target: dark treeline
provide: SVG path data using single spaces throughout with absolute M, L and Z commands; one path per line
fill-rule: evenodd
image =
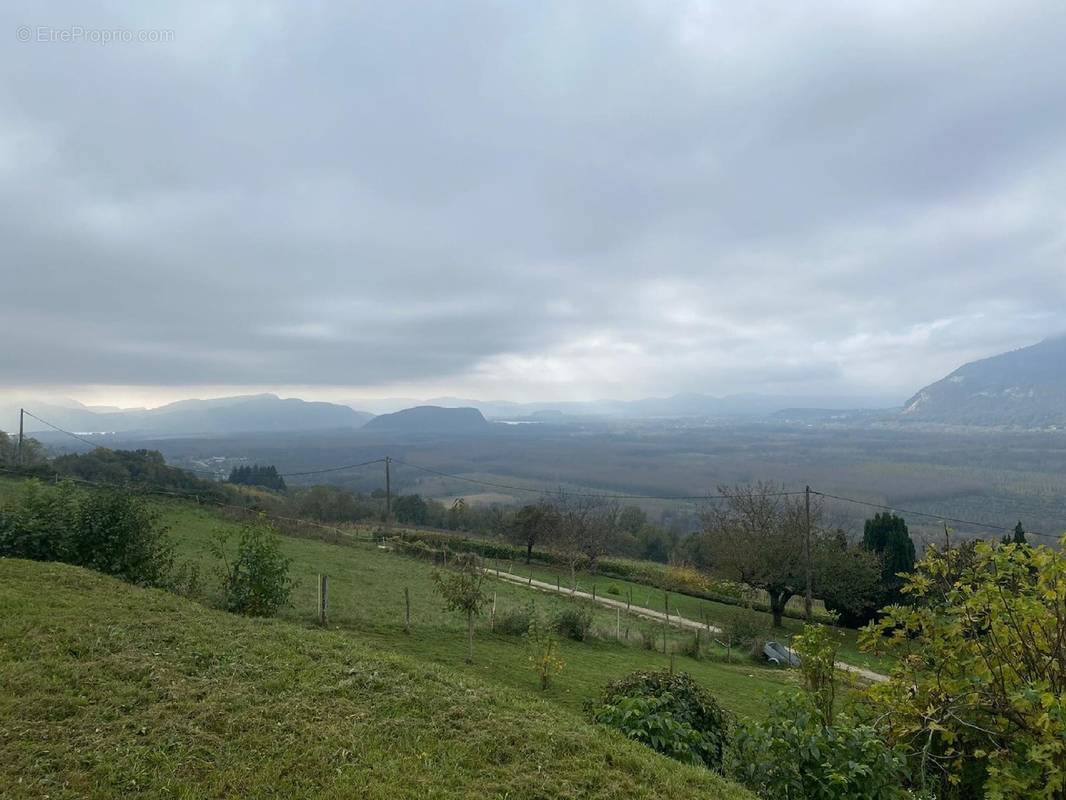
M 88 453 L 57 456 L 50 463 L 59 475 L 74 477 L 93 482 L 119 484 L 140 484 L 156 488 L 171 489 L 196 493 L 217 494 L 219 490 L 217 482 L 203 480 L 187 471 L 167 465 L 161 453 L 153 450 L 115 450 L 104 448 L 98 448 Z
M 35 439 L 31 437 L 24 437 L 20 451 L 17 437 L 0 430 L 0 465 L 8 468 L 40 466 L 47 462 L 43 446 Z
M 286 491 L 286 485 L 283 477 L 279 475 L 274 465 L 264 465 L 254 464 L 234 467 L 229 475 L 228 482 L 233 484 L 240 485 L 258 486 L 276 491 Z

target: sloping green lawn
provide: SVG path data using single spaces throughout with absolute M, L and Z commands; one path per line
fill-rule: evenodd
M 283 620 L 249 620 L 220 612 L 161 591 L 140 589 L 88 571 L 63 565 L 0 559 L 0 782 L 5 797 L 190 798 L 196 797 L 289 798 L 505 797 L 512 798 L 748 798 L 744 791 L 708 772 L 672 762 L 607 730 L 593 727 L 563 707 L 453 670 L 388 653 L 348 631 L 317 630 Z

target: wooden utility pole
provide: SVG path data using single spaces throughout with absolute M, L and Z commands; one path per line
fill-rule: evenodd
M 405 606 L 405 633 L 410 633 L 410 601 L 409 588 L 405 586 L 404 588 Z
M 386 524 L 387 526 L 391 524 L 391 483 L 390 468 L 391 458 L 387 455 L 385 458 L 385 472 L 386 494 Z
M 19 415 L 19 429 L 17 451 L 17 464 L 22 467 L 23 464 L 23 449 L 24 427 L 24 409 L 20 408 Z
M 804 544 L 806 589 L 805 594 L 805 617 L 809 623 L 812 619 L 812 606 L 813 602 L 812 589 L 812 568 L 810 498 L 811 491 L 809 485 L 805 487 L 805 535 Z

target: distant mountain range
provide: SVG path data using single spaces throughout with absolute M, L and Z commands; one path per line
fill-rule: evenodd
M 263 394 L 178 401 L 152 409 L 85 406 L 75 401 L 55 402 L 27 401 L 27 409 L 60 428 L 80 434 L 109 433 L 138 438 L 208 435 L 260 432 L 296 432 L 338 429 L 365 429 L 369 432 L 470 434 L 494 429 L 490 420 L 536 422 L 553 425 L 564 425 L 594 418 L 619 419 L 765 417 L 788 408 L 848 409 L 889 405 L 882 399 L 745 395 L 718 397 L 692 393 L 630 401 L 613 401 L 516 403 L 444 397 L 421 403 L 407 398 L 373 402 L 374 409 L 401 408 L 379 416 L 344 405 Z M 17 430 L 18 407 L 0 408 L 0 429 Z M 27 415 L 27 432 L 48 432 L 51 428 Z
M 440 397 L 424 401 L 429 406 L 477 408 L 489 420 L 539 419 L 546 420 L 549 413 L 556 418 L 563 416 L 606 417 L 625 419 L 656 418 L 714 418 L 748 416 L 767 416 L 784 409 L 797 408 L 814 408 L 836 410 L 863 408 L 899 408 L 899 401 L 883 397 L 798 396 L 745 394 L 719 397 L 697 393 L 681 393 L 673 396 L 626 401 L 612 400 L 537 402 L 522 403 L 503 401 L 484 401 L 466 398 Z M 373 407 L 390 410 L 413 404 L 409 398 L 377 401 Z
M 344 405 L 263 394 L 207 399 L 183 400 L 152 409 L 125 409 L 85 406 L 72 401 L 64 404 L 32 403 L 28 409 L 57 426 L 78 433 L 112 433 L 138 437 L 211 435 L 253 432 L 297 432 L 337 429 L 364 429 L 369 433 L 475 434 L 498 428 L 488 420 L 537 422 L 559 426 L 589 418 L 636 419 L 767 417 L 797 421 L 826 420 L 856 424 L 892 420 L 971 426 L 1066 427 L 1066 336 L 1057 336 L 1034 345 L 967 364 L 916 393 L 902 408 L 883 398 L 761 395 L 714 396 L 692 393 L 630 401 L 544 402 L 522 403 L 442 397 L 417 405 L 410 399 L 380 400 L 372 405 L 384 411 L 397 404 L 410 405 L 379 416 Z M 17 408 L 0 411 L 7 430 L 17 430 Z M 49 431 L 49 427 L 28 416 L 25 429 L 30 432 Z
M 1014 426 L 1030 428 L 1066 427 L 1066 335 L 1047 339 L 1037 344 L 963 365 L 944 378 L 920 390 L 905 405 L 900 417 L 907 420 L 960 425 L 989 426 Z
M 367 422 L 362 428 L 368 432 L 407 433 L 459 434 L 478 433 L 488 431 L 492 426 L 478 409 L 469 407 L 451 408 L 436 406 L 418 406 L 393 413 L 380 415 Z
M 179 401 L 153 409 L 130 409 L 120 410 L 92 408 L 75 404 L 68 406 L 36 404 L 29 410 L 61 428 L 80 433 L 113 433 L 159 435 L 221 434 L 243 432 L 276 431 L 294 432 L 362 427 L 373 415 L 346 406 L 322 402 L 310 402 L 295 398 L 282 399 L 272 393 L 201 400 L 197 399 Z M 27 431 L 49 431 L 49 427 L 28 416 L 25 421 Z M 17 410 L 7 409 L 5 418 L 14 417 L 17 424 Z

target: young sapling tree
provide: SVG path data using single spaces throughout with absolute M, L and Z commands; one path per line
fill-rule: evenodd
M 438 590 L 445 602 L 445 609 L 466 614 L 468 633 L 468 648 L 467 663 L 473 663 L 473 645 L 475 620 L 490 599 L 484 589 L 484 573 L 477 557 L 473 554 L 461 554 L 454 559 L 454 568 L 446 572 L 439 572 L 434 575 L 434 581 Z

